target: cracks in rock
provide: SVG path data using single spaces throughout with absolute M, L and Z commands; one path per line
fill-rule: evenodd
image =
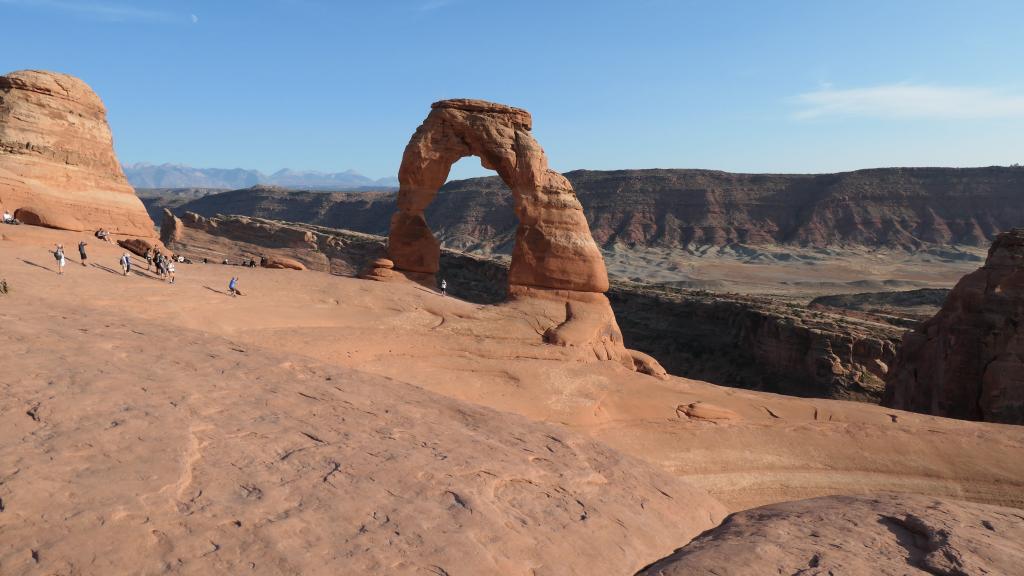
M 40 403 L 35 403 L 24 413 L 29 416 L 32 420 L 36 422 L 40 422 L 41 420 L 38 414 L 38 411 L 40 407 Z
M 337 462 L 332 460 L 329 464 L 330 464 L 331 468 L 322 478 L 322 482 L 330 484 L 331 486 L 335 486 L 330 482 L 330 478 L 335 474 L 340 471 L 341 465 Z
M 964 570 L 962 555 L 950 543 L 950 532 L 943 528 L 935 528 L 916 515 L 908 513 L 902 518 L 891 516 L 879 516 L 879 522 L 887 526 L 894 534 L 899 545 L 908 551 L 907 563 L 934 576 L 969 576 Z

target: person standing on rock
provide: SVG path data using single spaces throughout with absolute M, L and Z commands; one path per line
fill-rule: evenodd
M 122 256 L 120 260 L 120 264 L 123 270 L 123 275 L 125 276 L 129 275 L 131 264 L 130 257 L 126 251 Z
M 169 280 L 170 285 L 175 283 L 175 264 L 173 260 L 167 264 L 167 273 Z
M 147 264 L 147 271 L 150 271 L 151 266 L 153 262 L 154 254 L 154 250 L 148 247 L 145 255 Z
M 240 294 L 237 288 L 238 278 L 233 276 L 230 281 L 228 286 L 229 290 L 229 294 L 234 297 Z
M 442 279 L 440 285 L 440 292 L 442 296 L 446 296 L 446 292 L 447 284 L 445 279 Z
M 80 241 L 78 247 L 79 252 L 80 256 L 81 265 L 85 268 L 87 258 L 86 249 L 87 243 L 83 241 Z
M 63 276 L 64 267 L 66 262 L 63 245 L 58 243 L 54 252 L 54 256 L 58 267 L 58 274 Z

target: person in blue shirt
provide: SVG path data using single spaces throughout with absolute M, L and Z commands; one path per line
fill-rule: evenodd
M 242 294 L 237 289 L 238 277 L 232 277 L 230 281 L 228 286 L 230 295 L 233 297 Z

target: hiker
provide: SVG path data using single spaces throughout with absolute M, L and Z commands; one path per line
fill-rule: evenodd
M 0 279 L 0 294 L 8 294 L 10 291 L 10 289 L 6 279 Z
M 167 274 L 169 278 L 169 283 L 174 285 L 175 281 L 175 264 L 173 260 L 167 264 Z
M 96 231 L 95 235 L 97 238 L 110 243 L 109 234 L 105 229 L 100 228 L 100 229 Z
M 123 275 L 126 276 L 129 274 L 131 266 L 131 262 L 129 254 L 126 251 L 122 256 L 120 260 L 120 264 L 123 270 Z
M 238 278 L 233 276 L 230 281 L 228 287 L 229 293 L 232 297 L 242 294 L 237 289 Z
M 13 223 L 13 216 L 5 209 L 3 213 L 3 218 L 2 223 L 7 224 Z
M 446 292 L 447 284 L 445 279 L 442 279 L 440 285 L 440 292 L 442 296 L 446 296 Z
M 54 252 L 54 256 L 57 263 L 58 269 L 58 274 L 63 276 L 64 267 L 66 262 L 63 245 L 58 243 Z
M 145 256 L 147 264 L 146 270 L 149 271 L 153 262 L 154 254 L 154 250 L 151 248 L 147 248 Z

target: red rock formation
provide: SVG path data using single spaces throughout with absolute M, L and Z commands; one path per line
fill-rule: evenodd
M 8 210 L 27 223 L 75 231 L 103 228 L 115 235 L 155 237 L 153 223 L 125 177 L 114 153 L 104 105 L 97 95 L 81 80 L 64 74 L 38 71 L 19 71 L 0 77 L 0 208 Z
M 601 293 L 608 289 L 608 279 L 603 259 L 591 236 L 582 208 L 570 184 L 562 175 L 549 169 L 546 156 L 531 134 L 532 118 L 525 110 L 477 100 L 447 100 L 432 104 L 431 112 L 407 145 L 399 173 L 400 187 L 397 212 L 392 218 L 389 251 L 397 270 L 434 274 L 438 270 L 439 244 L 426 223 L 424 211 L 448 176 L 451 165 L 462 157 L 473 155 L 480 157 L 482 166 L 495 170 L 512 191 L 518 224 L 510 271 L 510 284 L 543 288 Z
M 1024 424 L 1024 229 L 1017 229 L 996 236 L 984 266 L 960 280 L 937 315 L 906 335 L 887 383 L 883 404 L 891 407 L 949 417 L 1007 423 Z
M 431 112 L 407 144 L 399 172 L 400 188 L 396 211 L 391 220 L 388 252 L 396 270 L 420 282 L 432 284 L 439 267 L 440 245 L 427 224 L 424 213 L 447 178 L 452 164 L 464 156 L 477 155 L 485 168 L 494 169 L 511 190 L 518 222 L 508 276 L 510 297 L 514 299 L 541 299 L 564 304 L 565 319 L 544 331 L 545 342 L 588 350 L 596 359 L 617 361 L 635 370 L 638 364 L 623 345 L 622 336 L 604 292 L 609 289 L 608 277 L 603 258 L 592 237 L 583 210 L 569 182 L 561 174 L 549 169 L 545 153 L 531 135 L 532 117 L 525 110 L 478 100 L 458 99 L 433 103 Z M 645 373 L 661 373 L 651 357 L 642 357 L 638 363 Z M 550 319 L 551 310 L 537 312 Z
M 307 270 L 307 268 L 299 261 L 295 259 L 279 256 L 268 256 L 261 262 L 261 266 L 265 268 L 278 269 Z

